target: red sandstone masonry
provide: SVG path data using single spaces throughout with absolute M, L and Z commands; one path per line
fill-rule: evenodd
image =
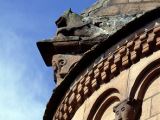
M 145 12 L 153 9 L 160 6 L 160 0 L 112 0 L 108 1 L 108 2 L 104 0 L 105 1 L 95 5 L 86 11 L 85 13 L 90 15 L 91 16 L 112 16 L 120 14 L 132 14 Z
M 128 0 L 111 0 L 111 3 L 114 4 L 124 3 L 128 3 Z
M 59 108 L 58 108 L 54 118 L 58 120 L 58 119 L 62 119 L 66 120 L 72 118 L 74 113 L 79 107 L 83 102 L 86 99 L 99 87 L 98 83 L 105 84 L 103 83 L 110 82 L 106 79 L 113 77 L 115 73 L 121 71 L 117 68 L 125 69 L 130 65 L 136 63 L 138 58 L 139 60 L 141 55 L 141 57 L 148 55 L 148 53 L 152 53 L 151 45 L 154 44 L 153 48 L 159 49 L 159 36 L 160 26 L 155 24 L 153 28 L 150 28 L 148 31 L 144 30 L 144 32 L 139 35 L 135 36 L 135 38 L 132 38 L 132 41 L 124 43 L 124 45 L 120 47 L 117 48 L 111 55 L 106 58 L 105 58 L 100 62 L 95 65 L 90 72 L 87 71 L 85 75 L 76 82 L 74 87 L 78 89 L 74 91 L 72 90 L 70 90 L 66 95 Z M 67 110 L 63 112 L 62 107 L 63 109 L 65 104 L 69 106 Z M 75 92 L 75 91 L 79 91 L 78 86 L 84 86 L 84 88 L 80 87 L 82 92 Z M 103 75 L 99 73 L 105 73 L 105 76 L 108 76 L 108 78 L 103 78 Z M 160 101 L 156 101 L 152 106 L 157 106 L 158 102 Z M 155 114 L 153 113 L 159 113 L 159 109 L 151 113 Z M 116 59 L 119 59 L 120 64 L 116 64 L 118 63 Z M 107 70 L 104 68 L 108 65 L 109 66 Z M 111 74 L 108 74 L 108 71 L 109 70 Z

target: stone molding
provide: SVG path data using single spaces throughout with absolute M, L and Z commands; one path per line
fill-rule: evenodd
M 159 77 L 160 69 L 160 58 L 158 59 L 157 59 L 152 62 L 147 66 L 145 68 L 138 76 L 135 81 L 133 87 L 132 85 L 132 89 L 131 89 L 129 97 L 132 99 L 137 99 L 141 101 L 143 101 L 145 94 L 146 91 L 155 79 L 155 77 L 156 79 L 158 75 Z
M 114 55 L 113 53 L 127 43 L 135 39 L 135 33 L 137 33 L 136 36 L 140 36 L 147 31 L 150 31 L 152 27 L 153 28 L 157 26 L 158 28 L 159 24 L 154 21 L 158 21 L 159 15 L 159 9 L 156 9 L 152 11 L 145 14 L 139 18 L 134 20 L 135 21 L 131 22 L 125 26 L 117 32 L 109 37 L 103 40 L 105 41 L 93 47 L 84 54 L 82 58 L 78 63 L 70 72 L 65 78 L 65 80 L 54 90 L 46 109 L 43 120 L 48 120 L 55 119 L 55 115 L 56 115 L 58 120 L 60 115 L 62 120 L 66 115 L 68 119 L 72 117 L 73 114 L 70 115 L 71 116 L 67 116 L 66 110 L 68 111 L 68 108 L 74 112 L 77 110 L 75 109 L 72 110 L 72 107 L 69 106 L 64 107 L 65 111 L 63 109 L 59 110 L 60 106 L 63 107 L 63 100 L 67 94 L 70 99 L 70 95 L 66 92 L 72 91 L 72 87 L 80 81 L 76 79 L 77 77 L 81 79 L 84 77 L 86 78 L 86 73 L 87 73 L 91 70 L 95 70 L 95 66 L 100 63 L 104 60 L 107 60 L 104 58 L 108 57 L 109 52 L 110 52 Z M 156 38 L 156 44 L 155 42 L 155 38 L 153 44 L 158 47 L 154 47 L 154 49 L 149 50 L 150 52 L 146 54 L 142 55 L 141 54 L 143 52 L 140 52 L 141 58 L 142 56 L 142 58 L 159 49 L 159 42 L 158 38 Z M 99 80 L 97 80 L 98 84 L 98 90 L 99 86 L 100 85 L 109 85 L 107 84 L 99 83 Z M 110 79 L 114 77 L 114 76 L 118 75 L 119 72 L 115 73 L 117 74 L 112 74 L 115 75 L 108 78 Z M 82 104 L 75 104 L 78 105 L 77 109 Z M 142 45 L 141 43 L 140 51 L 141 51 Z M 60 113 L 54 114 L 59 111 Z M 130 60 L 130 54 L 129 56 L 129 62 Z M 77 92 L 73 97 L 77 95 Z M 78 102 L 74 101 L 72 101 L 76 103 Z M 117 44 L 118 45 L 120 46 L 118 48 Z M 109 84 L 110 83 L 109 81 L 111 80 L 108 80 Z M 125 69 L 121 69 L 122 71 Z M 61 113 L 65 113 L 65 115 L 63 114 Z M 155 36 L 157 37 L 158 34 Z M 126 68 L 129 67 L 128 65 Z M 67 104 L 68 105 L 68 103 L 66 100 Z M 136 56 L 139 57 L 139 56 L 140 55 Z M 143 29 L 146 28 L 145 30 Z M 82 77 L 79 76 L 81 75 Z
M 101 16 L 112 16 L 122 14 L 135 14 L 144 12 L 154 9 L 159 6 L 160 6 L 160 1 L 158 0 L 101 0 L 99 1 L 91 7 L 86 10 L 82 15 L 85 16 L 90 16 L 94 17 Z
M 158 22 L 155 22 L 154 26 L 149 26 L 149 28 L 144 30 L 143 32 L 138 33 L 133 37 L 132 37 L 121 46 L 118 46 L 113 53 L 110 53 L 107 57 L 102 59 L 101 62 L 95 64 L 91 70 L 86 72 L 80 79 L 76 80 L 76 82 L 75 83 L 67 93 L 56 112 L 54 116 L 55 120 L 58 119 L 64 120 L 71 119 L 75 112 L 84 101 L 87 98 L 97 89 L 99 88 L 101 84 L 107 84 L 113 77 L 118 75 L 119 73 L 133 64 L 137 62 L 142 58 L 149 55 L 153 52 L 159 50 L 160 46 L 160 26 Z

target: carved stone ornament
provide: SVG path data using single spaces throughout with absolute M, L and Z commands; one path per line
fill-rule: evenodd
M 132 101 L 127 99 L 127 100 L 124 101 L 119 104 L 118 105 L 114 107 L 113 111 L 115 112 L 115 120 L 137 120 L 135 119 L 136 117 L 136 101 L 134 100 Z
M 73 40 L 79 40 L 88 39 L 88 37 L 90 38 L 98 36 L 101 34 L 106 34 L 106 32 L 102 29 L 100 27 L 96 26 L 96 23 L 91 23 L 93 22 L 89 19 L 87 19 L 82 16 L 72 12 L 70 8 L 69 10 L 64 13 L 65 14 L 61 16 L 56 22 L 56 24 L 58 28 L 57 32 L 57 36 L 55 38 L 56 41 Z
M 77 62 L 78 61 L 80 60 L 81 56 L 82 55 L 71 55 L 59 54 L 55 54 L 57 55 L 53 55 L 52 64 L 52 65 L 54 69 L 55 78 L 54 78 L 56 83 L 59 85 L 70 70 Z
M 81 52 L 80 51 L 87 47 L 88 46 L 83 45 L 84 41 L 90 40 L 97 41 L 95 40 L 99 40 L 103 37 L 102 36 L 106 34 L 102 29 L 93 24 L 92 23 L 89 19 L 83 18 L 82 16 L 72 12 L 70 8 L 69 10 L 64 13 L 56 22 L 56 24 L 58 28 L 56 37 L 54 39 L 54 47 L 59 53 L 54 54 L 52 57 L 52 66 L 54 67 L 55 75 L 55 82 L 59 85 L 70 70 L 80 59 L 83 53 Z M 76 48 L 74 48 L 73 41 L 76 41 L 76 46 L 78 43 L 79 50 L 78 54 Z M 61 52 L 66 48 L 62 46 L 67 46 L 68 50 L 71 49 L 72 49 L 72 54 L 71 52 L 63 51 L 63 55 Z M 59 44 L 58 47 L 62 47 L 61 48 L 57 50 L 55 44 Z M 91 42 L 87 43 L 85 44 L 90 44 Z M 65 40 L 65 44 L 64 42 Z M 63 45 L 62 43 L 63 41 Z

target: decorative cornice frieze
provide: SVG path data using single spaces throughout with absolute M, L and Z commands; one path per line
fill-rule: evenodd
M 103 84 L 107 84 L 112 78 L 116 76 L 122 71 L 128 68 L 132 65 L 139 61 L 140 59 L 149 55 L 155 51 L 159 50 L 160 48 L 160 24 L 157 22 L 155 22 L 154 25 L 150 25 L 143 30 L 137 32 L 132 36 L 127 39 L 126 40 L 121 46 L 117 46 L 117 48 L 113 50 L 113 52 L 104 57 L 98 62 L 94 63 L 94 65 L 88 70 L 84 74 L 81 78 L 76 80 L 76 81 L 68 91 L 66 95 L 59 106 L 54 116 L 54 120 L 66 120 L 71 119 L 76 111 L 91 94 L 96 90 Z

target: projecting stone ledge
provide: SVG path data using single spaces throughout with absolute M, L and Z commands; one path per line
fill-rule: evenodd
M 37 45 L 46 64 L 48 66 L 53 66 L 55 73 L 55 77 L 54 79 L 57 84 L 60 84 L 64 78 L 69 72 L 74 65 L 79 61 L 85 52 L 95 45 L 100 43 L 108 38 L 108 35 L 102 28 L 98 27 L 98 23 L 97 22 L 93 23 L 90 19 L 86 19 L 80 15 L 77 14 L 72 12 L 71 9 L 67 11 L 66 11 L 63 16 L 60 17 L 56 22 L 56 24 L 58 28 L 56 36 L 52 39 L 43 41 L 37 43 Z
M 159 6 L 160 2 L 156 2 L 151 1 L 147 2 L 142 1 L 139 3 L 131 1 L 126 1 L 122 0 L 118 2 L 119 1 L 113 0 L 103 0 L 98 2 L 96 5 L 85 11 L 85 14 L 79 15 L 71 11 L 71 9 L 70 9 L 63 14 L 56 22 L 57 28 L 57 32 L 55 37 L 47 41 L 39 42 L 37 44 L 43 58 L 47 66 L 53 66 L 55 73 L 55 79 L 54 79 L 57 84 L 60 84 L 61 82 L 69 72 L 82 57 L 85 52 L 95 45 L 97 45 L 108 38 L 108 36 L 113 34 L 120 29 L 130 22 L 144 14 L 145 11 L 152 9 L 158 6 Z M 143 8 L 140 8 L 144 6 L 144 10 L 140 10 Z M 117 12 L 114 15 L 113 12 Z
M 77 39 L 73 39 L 73 36 L 72 39 L 68 39 L 66 42 L 66 40 L 62 41 L 57 41 L 53 39 L 46 40 L 38 42 L 37 43 L 38 48 L 47 66 L 51 66 L 52 64 L 52 56 L 58 54 L 78 54 L 83 55 L 83 53 L 90 49 L 93 46 L 100 43 L 104 40 L 108 38 L 108 35 L 100 35 L 98 36 L 93 38 L 87 39 L 84 38 L 83 40 Z

